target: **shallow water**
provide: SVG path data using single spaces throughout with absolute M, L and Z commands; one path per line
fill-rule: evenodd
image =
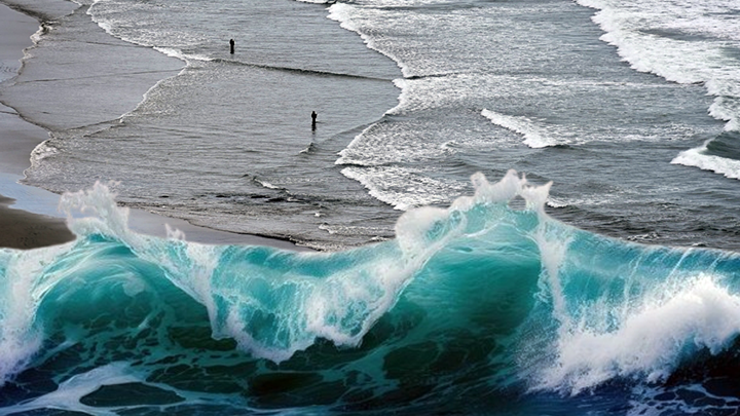
M 469 189 L 468 177 L 478 170 L 496 177 L 512 167 L 527 173 L 532 181 L 557 183 L 549 204 L 553 215 L 579 227 L 627 239 L 674 245 L 699 245 L 735 249 L 740 225 L 734 213 L 736 181 L 681 165 L 698 163 L 731 177 L 733 173 L 719 168 L 733 164 L 734 90 L 737 42 L 730 31 L 715 29 L 700 18 L 692 27 L 694 7 L 704 7 L 707 17 L 734 24 L 724 4 L 665 9 L 658 3 L 630 9 L 628 3 L 583 3 L 603 11 L 559 1 L 488 3 L 417 2 L 400 7 L 390 2 L 337 3 L 331 6 L 291 2 L 180 2 L 162 6 L 122 1 L 104 1 L 83 7 L 43 37 L 18 82 L 4 89 L 5 100 L 16 104 L 28 117 L 54 129 L 54 138 L 38 149 L 26 182 L 58 191 L 83 189 L 96 179 L 120 181 L 115 187 L 123 202 L 218 229 L 277 236 L 320 248 L 349 246 L 390 238 L 398 209 L 428 204 L 445 204 Z M 58 70 L 48 65 L 64 53 L 89 54 L 90 48 L 64 40 L 90 30 L 90 19 L 115 36 L 185 60 L 184 70 L 157 83 L 136 109 L 110 122 L 92 112 L 47 111 L 30 98 L 45 90 L 51 97 L 68 97 L 82 85 L 100 92 L 104 87 L 83 79 L 55 87 L 34 80 Z M 80 93 L 97 109 L 126 87 L 107 93 Z M 686 65 L 681 51 L 700 50 L 707 59 Z M 178 62 L 160 60 L 152 76 Z M 320 114 L 317 130 L 310 130 L 310 111 Z M 227 38 L 237 38 L 235 55 L 228 54 Z M 150 59 L 130 57 L 132 65 L 152 65 Z M 63 107 L 52 100 L 45 100 L 48 108 Z M 658 57 L 656 44 L 670 52 Z

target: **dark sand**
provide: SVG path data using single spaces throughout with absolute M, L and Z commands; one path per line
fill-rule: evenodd
M 66 226 L 64 220 L 56 218 L 35 214 L 25 211 L 12 209 L 7 206 L 14 200 L 0 196 L 0 231 L 0 246 L 21 249 L 28 249 L 65 243 L 74 240 L 75 236 Z

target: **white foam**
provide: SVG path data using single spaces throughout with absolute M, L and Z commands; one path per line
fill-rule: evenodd
M 619 314 L 618 327 L 612 330 L 605 330 L 577 322 L 563 321 L 563 327 L 555 346 L 557 354 L 556 362 L 544 371 L 537 387 L 565 391 L 575 394 L 616 377 L 638 378 L 653 382 L 665 379 L 678 364 L 682 356 L 706 347 L 713 355 L 724 349 L 740 332 L 740 297 L 734 295 L 708 275 L 703 274 L 691 281 L 687 281 L 677 289 L 665 286 L 660 288 L 651 296 L 646 297 L 639 306 L 618 310 L 602 311 L 604 315 Z M 589 305 L 595 309 L 600 305 Z
M 277 190 L 284 189 L 280 187 L 272 184 L 266 181 L 255 178 L 255 182 L 256 182 L 263 187 L 269 189 Z
M 180 49 L 163 47 L 154 47 L 153 49 L 158 51 L 170 57 L 176 58 L 186 62 L 193 60 L 207 62 L 215 61 L 213 60 L 215 59 L 204 55 L 194 54 L 187 54 L 183 53 Z
M 339 157 L 334 163 L 338 165 L 350 165 L 370 167 L 375 167 L 383 165 L 402 164 L 414 160 L 438 160 L 451 152 L 450 148 L 442 146 L 430 146 L 428 141 L 423 140 L 423 133 L 407 130 L 407 125 L 403 123 L 383 123 L 372 125 L 356 136 L 346 148 L 339 152 Z
M 59 150 L 55 147 L 50 144 L 53 142 L 48 139 L 45 140 L 35 147 L 30 156 L 31 168 L 29 169 L 34 170 L 38 169 L 44 164 L 40 163 L 46 158 L 51 157 L 59 153 Z
M 364 266 L 359 270 L 355 268 L 333 275 L 308 297 L 305 304 L 306 308 L 307 328 L 318 336 L 330 340 L 339 346 L 358 346 L 364 336 L 380 318 L 390 310 L 397 301 L 402 290 L 422 264 L 433 253 L 433 249 L 427 247 L 429 251 L 401 259 L 379 259 Z
M 420 253 L 427 249 L 430 243 L 426 235 L 435 223 L 440 223 L 446 220 L 449 216 L 448 210 L 434 207 L 419 207 L 402 216 L 397 223 L 395 227 L 396 239 L 403 252 L 413 255 Z
M 392 166 L 362 167 L 353 166 L 342 169 L 341 173 L 348 178 L 358 181 L 368 190 L 370 195 L 377 199 L 390 205 L 399 210 L 407 210 L 413 207 L 443 203 L 450 203 L 449 196 L 458 194 L 464 189 L 464 185 L 451 181 L 446 181 L 430 178 L 421 174 L 415 169 Z
M 107 17 L 113 13 L 97 10 L 103 7 L 108 6 L 108 2 L 103 2 L 96 0 L 87 11 L 87 13 L 95 23 L 107 33 L 112 36 L 132 44 L 146 47 L 150 47 L 166 55 L 183 61 L 189 64 L 192 60 L 203 61 L 213 61 L 214 59 L 205 55 L 193 54 L 184 54 L 180 48 L 171 47 L 157 46 L 157 39 L 148 39 L 145 32 L 134 32 L 137 36 L 126 35 L 124 30 L 117 26 L 114 18 Z M 168 33 L 169 36 L 177 38 L 179 43 L 190 44 L 196 44 L 201 40 L 184 33 L 178 33 L 174 34 Z M 167 32 L 162 32 L 161 35 Z
M 677 2 L 650 0 L 632 3 L 602 0 L 578 0 L 579 4 L 599 10 L 592 19 L 606 32 L 601 39 L 618 48 L 619 55 L 637 71 L 653 73 L 670 81 L 680 83 L 703 83 L 709 94 L 717 97 L 709 110 L 711 116 L 727 122 L 726 130 L 738 130 L 740 126 L 740 103 L 740 68 L 735 57 L 727 53 L 728 48 L 740 49 L 740 20 L 736 18 L 737 2 L 730 0 L 697 0 Z M 704 148 L 686 150 L 671 163 L 697 167 L 737 179 L 740 174 L 740 164 L 734 161 L 704 154 Z
M 721 53 L 728 41 L 740 41 L 740 22 L 730 16 L 737 4 L 725 0 L 670 2 L 651 0 L 633 3 L 598 0 L 578 0 L 579 4 L 601 10 L 592 19 L 607 33 L 602 39 L 618 47 L 620 55 L 640 71 L 652 72 L 675 82 L 688 83 L 720 79 L 728 71 L 737 72 L 737 66 L 732 64 L 732 59 Z M 703 35 L 704 39 L 698 38 L 689 40 L 660 35 L 659 32 L 682 34 L 686 37 Z M 722 62 L 730 65 L 723 67 Z
M 567 200 L 550 196 L 547 202 L 547 206 L 558 209 L 559 208 L 563 208 L 567 207 L 571 205 Z
M 40 28 L 30 37 L 35 46 L 36 45 L 40 42 L 42 38 L 46 31 L 45 27 L 46 26 L 42 25 L 38 27 Z M 25 49 L 24 51 L 24 59 L 26 54 Z
M 699 383 L 693 384 L 680 384 L 676 386 L 653 386 L 641 384 L 634 387 L 631 392 L 632 400 L 630 400 L 631 408 L 627 411 L 626 416 L 665 415 L 701 415 L 732 414 L 737 411 L 737 399 L 728 392 L 726 396 L 720 396 L 712 393 Z M 681 392 L 692 392 L 687 397 Z
M 58 389 L 54 391 L 28 401 L 0 409 L 0 415 L 5 415 L 29 412 L 42 409 L 53 409 L 99 415 L 117 415 L 116 411 L 100 407 L 93 407 L 82 404 L 80 400 L 85 396 L 94 392 L 103 386 L 139 382 L 143 381 L 144 377 L 133 372 L 127 362 L 115 362 L 71 377 L 58 385 Z
M 708 82 L 707 87 L 712 95 L 718 95 L 709 109 L 709 114 L 716 119 L 727 121 L 725 127 L 725 131 L 740 131 L 740 79 L 736 82 L 732 83 L 721 83 L 722 87 L 714 87 L 718 83 L 712 82 Z M 729 88 L 733 91 L 728 91 Z
M 706 146 L 690 149 L 682 152 L 670 162 L 673 164 L 695 167 L 720 174 L 728 178 L 740 180 L 740 161 L 707 154 L 707 149 Z
M 316 336 L 309 335 L 300 339 L 293 339 L 291 343 L 286 348 L 281 348 L 274 346 L 270 346 L 254 338 L 251 333 L 247 330 L 247 326 L 243 319 L 239 316 L 239 310 L 234 307 L 228 314 L 225 327 L 222 328 L 224 334 L 213 334 L 217 337 L 229 337 L 234 339 L 241 350 L 249 352 L 254 357 L 267 359 L 276 363 L 288 360 L 295 352 L 303 350 L 309 347 L 314 343 Z M 290 331 L 286 328 L 280 328 L 284 331 Z M 299 330 L 301 328 L 290 328 Z M 327 339 L 333 339 L 328 336 Z
M 39 280 L 39 276 L 44 275 L 44 269 L 63 253 L 67 251 L 72 243 L 68 243 L 39 250 L 24 251 L 4 249 L 0 249 L 0 263 L 5 270 L 5 276 L 0 281 L 0 336 L 0 387 L 16 374 L 24 369 L 41 347 L 44 335 L 42 329 L 36 325 L 36 314 L 40 303 L 44 296 L 58 281 L 58 276 L 54 274 L 47 275 L 44 281 Z
M 557 139 L 551 136 L 546 129 L 533 120 L 523 116 L 509 116 L 485 109 L 483 109 L 481 114 L 495 124 L 522 135 L 525 138 L 524 143 L 528 146 L 534 148 L 540 148 L 571 143 L 571 140 L 565 139 Z
M 360 5 L 336 2 L 329 7 L 329 13 L 328 18 L 339 22 L 341 27 L 345 29 L 359 34 L 368 47 L 388 57 L 392 60 L 397 63 L 402 72 L 406 77 L 410 76 L 410 70 L 399 58 L 394 56 L 383 48 L 379 47 L 374 38 L 366 33 L 363 23 L 363 18 L 368 19 L 362 13 L 363 9 Z M 368 8 L 363 10 L 370 13 L 382 13 L 377 9 L 372 9 Z
M 89 235 L 98 233 L 120 239 L 135 249 L 145 244 L 143 236 L 134 233 L 128 229 L 129 208 L 125 207 L 118 207 L 115 201 L 116 193 L 110 188 L 115 187 L 118 183 L 112 182 L 106 185 L 97 181 L 91 189 L 65 193 L 60 197 L 59 210 L 67 215 L 67 225 L 76 235 Z

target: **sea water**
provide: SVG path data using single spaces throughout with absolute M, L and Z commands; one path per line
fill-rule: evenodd
M 414 206 L 447 204 L 470 189 L 467 177 L 478 171 L 497 178 L 513 167 L 537 183 L 556 182 L 548 204 L 552 215 L 578 227 L 621 238 L 654 243 L 738 248 L 736 148 L 739 34 L 736 9 L 722 0 L 665 6 L 663 2 L 535 1 L 518 2 L 363 1 L 322 4 L 288 1 L 212 1 L 142 2 L 106 0 L 82 4 L 73 14 L 56 18 L 41 35 L 16 83 L 3 88 L 4 101 L 27 112 L 26 118 L 52 129 L 52 137 L 36 150 L 25 182 L 58 192 L 83 190 L 96 180 L 114 181 L 121 202 L 217 229 L 276 236 L 317 248 L 334 249 L 390 239 L 399 212 Z M 117 59 L 115 80 L 150 73 L 143 90 L 114 86 L 112 78 L 63 76 L 65 83 L 52 82 L 65 67 L 83 73 Z M 129 91 L 146 96 L 136 108 L 101 111 Z M 64 47 L 87 59 L 84 66 L 54 65 Z M 93 59 L 99 52 L 120 38 L 130 47 L 118 47 L 114 57 Z M 317 129 L 311 130 L 310 112 L 319 113 Z M 229 54 L 228 39 L 235 39 L 235 54 Z
M 60 202 L 78 239 L 63 245 L 27 251 L 0 248 L 0 414 L 44 414 L 74 412 L 93 414 L 333 414 L 442 413 L 520 415 L 681 414 L 733 414 L 740 404 L 737 388 L 736 339 L 740 331 L 740 255 L 728 251 L 643 245 L 601 236 L 556 221 L 544 213 L 550 185 L 534 186 L 512 170 L 499 182 L 490 184 L 482 174 L 472 176 L 474 194 L 456 199 L 448 208 L 412 208 L 398 219 L 393 240 L 333 253 L 299 252 L 256 246 L 221 246 L 189 243 L 174 231 L 165 239 L 134 233 L 127 228 L 128 208 L 118 207 L 109 188 L 99 184 L 88 190 L 65 194 Z M 510 204 L 520 198 L 525 204 L 514 209 Z
M 17 78 L 0 86 L 3 101 L 52 133 L 35 151 L 24 182 L 66 194 L 64 208 L 92 207 L 93 217 L 69 220 L 79 239 L 67 245 L 27 252 L 2 250 L 2 394 L 5 413 L 58 409 L 99 414 L 193 413 L 367 413 L 604 414 L 733 414 L 740 405 L 736 364 L 738 248 L 738 101 L 740 73 L 740 12 L 732 2 L 597 1 L 422 1 L 370 0 L 349 2 L 243 1 L 99 1 L 60 13 L 58 3 L 13 2 L 48 19 Z M 276 236 L 332 252 L 296 253 L 261 247 L 211 246 L 133 234 L 115 201 L 219 229 Z M 73 52 L 84 64 L 53 65 Z M 82 71 L 109 73 L 115 67 L 119 76 L 86 76 Z M 108 61 L 90 55 L 117 50 Z M 139 94 L 132 108 L 118 109 Z M 311 111 L 320 115 L 312 130 Z

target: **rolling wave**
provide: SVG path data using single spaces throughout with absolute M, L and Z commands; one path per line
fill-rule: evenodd
M 472 177 L 475 195 L 459 197 L 449 208 L 422 207 L 410 210 L 399 217 L 394 240 L 335 253 L 295 252 L 260 246 L 208 245 L 187 242 L 179 231 L 169 230 L 167 240 L 139 234 L 128 229 L 128 209 L 117 206 L 110 190 L 101 183 L 89 190 L 63 195 L 61 204 L 78 239 L 67 244 L 28 251 L 0 249 L 0 414 L 10 414 L 41 409 L 60 409 L 98 414 L 157 411 L 266 411 L 277 408 L 299 411 L 353 412 L 363 409 L 416 411 L 466 409 L 506 409 L 523 404 L 518 398 L 533 394 L 577 394 L 614 383 L 649 385 L 664 383 L 700 358 L 733 354 L 740 321 L 740 256 L 732 252 L 639 245 L 592 234 L 553 220 L 543 211 L 550 185 L 534 186 L 511 170 L 500 182 L 491 184 L 479 173 Z

